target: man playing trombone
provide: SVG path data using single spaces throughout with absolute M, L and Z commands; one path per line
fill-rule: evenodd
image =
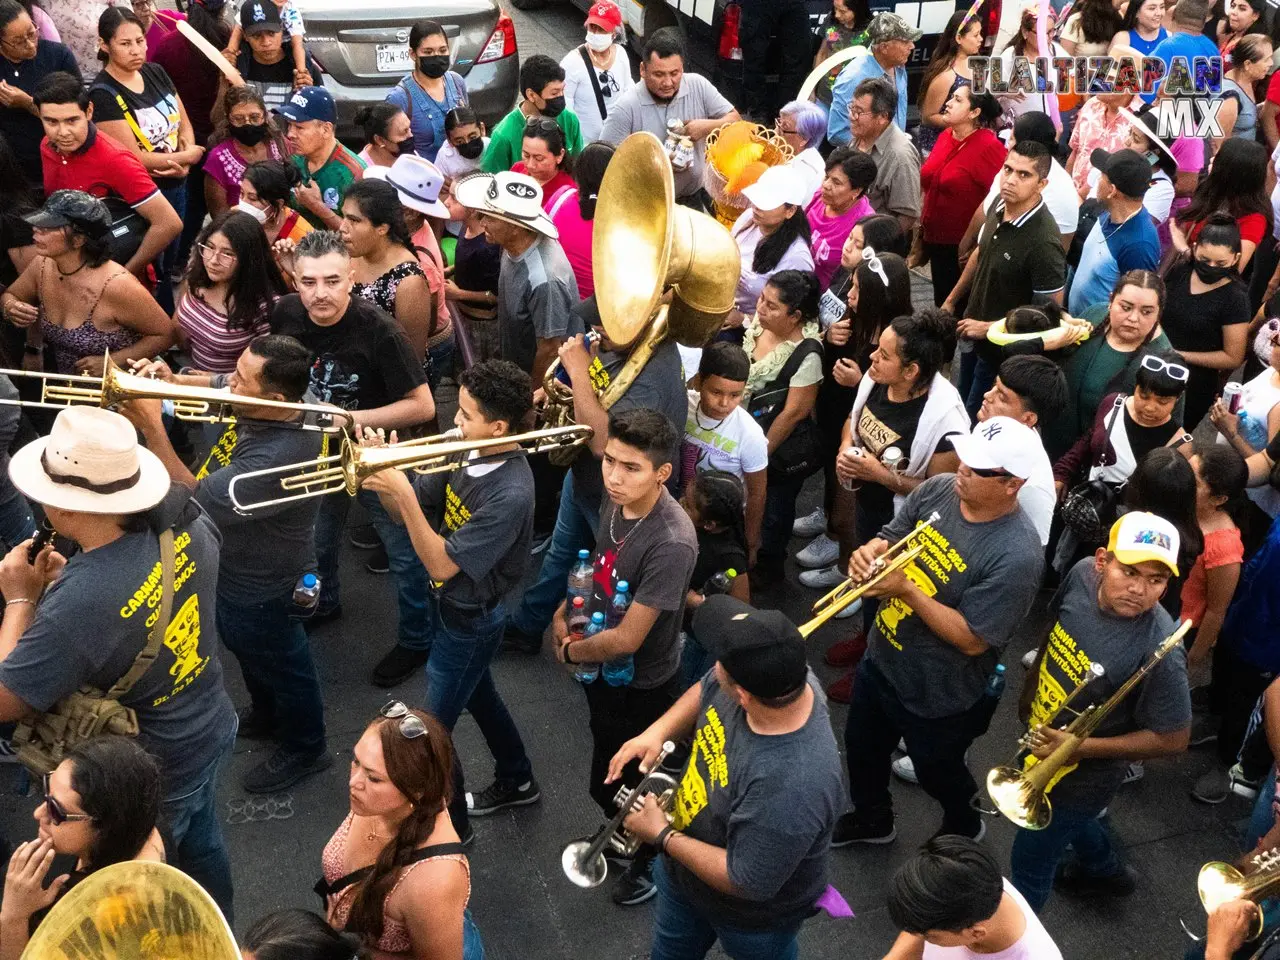
M 881 579 L 867 594 L 881 599 L 870 635 L 868 652 L 856 675 L 845 735 L 850 792 L 856 810 L 841 817 L 833 837 L 833 846 L 891 842 L 896 835 L 889 783 L 891 755 L 900 738 L 906 742 L 920 785 L 944 807 L 941 832 L 979 838 L 985 828 L 971 802 L 977 788 L 965 762 L 965 751 L 986 728 L 990 711 L 983 694 L 1005 644 L 1029 608 L 1037 590 L 1043 561 L 1039 535 L 1018 504 L 1018 493 L 1035 466 L 1036 439 L 1026 425 L 1006 417 L 994 417 L 952 441 L 961 463 L 956 474 L 938 474 L 918 486 L 879 536 L 852 553 L 849 574 L 857 582 L 875 575 L 889 547 L 919 527 L 914 541 L 926 548 L 915 561 Z
M 1068 573 L 1050 607 L 1056 618 L 1027 678 L 1021 705 L 1029 714 L 1033 732 L 1028 745 L 1037 761 L 1048 757 L 1067 735 L 1051 723 L 1063 704 L 1098 663 L 1105 670 L 1063 713 L 1102 703 L 1134 674 L 1176 626 L 1159 602 L 1172 577 L 1178 576 L 1179 534 L 1170 522 L 1151 513 L 1131 512 L 1112 525 L 1108 547 L 1078 562 Z M 1182 753 L 1188 746 L 1192 718 L 1184 651 L 1176 649 L 1152 668 L 1135 693 L 1122 700 L 1090 737 L 1082 742 L 1069 763 L 1048 782 L 1053 816 L 1044 830 L 1018 829 L 1011 856 L 1011 881 L 1037 912 L 1043 907 L 1053 886 L 1078 896 L 1124 896 L 1134 891 L 1134 876 L 1118 857 L 1105 824 L 1099 818 L 1121 784 L 1128 761 Z M 1060 873 L 1057 867 L 1069 845 L 1075 857 Z

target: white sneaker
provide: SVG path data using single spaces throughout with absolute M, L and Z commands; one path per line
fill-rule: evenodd
M 1039 652 L 1037 648 L 1033 648 L 1021 657 L 1021 663 L 1024 668 L 1029 670 L 1034 666 L 1036 658 Z
M 802 571 L 799 575 L 799 582 L 806 587 L 828 589 L 837 585 L 846 580 L 847 576 L 834 565 L 830 565 L 820 569 Z
M 800 537 L 813 537 L 825 531 L 827 526 L 827 516 L 823 507 L 820 505 L 810 513 L 795 520 L 793 524 L 793 535 Z
M 1135 761 L 1128 763 L 1122 784 L 1135 782 L 1143 778 L 1145 774 L 1144 766 L 1142 761 Z
M 916 785 L 918 781 L 915 771 L 913 762 L 910 756 L 905 755 L 892 761 L 892 771 L 899 778 L 905 781 Z
M 839 544 L 824 533 L 820 534 L 796 554 L 795 559 L 799 565 L 809 568 L 823 568 L 831 566 L 837 562 L 840 553 Z

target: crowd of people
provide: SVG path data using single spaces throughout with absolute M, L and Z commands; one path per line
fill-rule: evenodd
M 550 651 L 581 686 L 592 744 L 585 791 L 609 820 L 617 792 L 662 764 L 676 782 L 667 810 L 646 793 L 623 819 L 635 852 L 605 844 L 619 907 L 654 901 L 653 958 L 793 958 L 805 918 L 848 909 L 827 876 L 834 849 L 896 840 L 892 779 L 918 785 L 941 809 L 935 836 L 897 871 L 884 894 L 900 936 L 885 958 L 1061 957 L 1038 915 L 1051 895 L 1120 899 L 1140 883 L 1111 836 L 1107 809 L 1146 762 L 1214 742 L 1218 764 L 1189 790 L 1199 803 L 1255 798 L 1248 850 L 1270 847 L 1280 735 L 1280 492 L 1280 80 L 1261 2 L 1082 0 L 1061 26 L 1028 4 L 1011 36 L 991 38 L 972 7 L 951 17 L 919 87 L 919 123 L 909 121 L 907 65 L 921 33 L 897 15 L 838 0 L 819 39 L 795 2 L 744 14 L 742 49 L 764 62 L 770 30 L 785 31 L 778 94 L 751 68 L 741 114 L 710 79 L 689 71 L 679 30 L 653 31 L 634 70 L 614 0 L 590 6 L 580 47 L 520 63 L 518 104 L 490 126 L 473 110 L 444 25 L 424 19 L 407 30 L 412 72 L 356 117 L 364 143 L 339 141 L 337 111 L 292 2 L 193 0 L 182 13 L 125 3 L 0 0 L 0 281 L 0 511 L 0 734 L 43 780 L 37 836 L 13 850 L 0 907 L 0 960 L 16 959 L 67 889 L 112 862 L 164 859 L 190 875 L 233 920 L 233 877 L 214 797 L 237 737 L 268 745 L 239 788 L 271 796 L 332 766 L 335 752 L 308 630 L 344 617 L 339 562 L 350 547 L 394 584 L 397 624 L 366 682 L 406 690 L 381 708 L 351 749 L 349 813 L 315 861 L 325 917 L 297 909 L 260 918 L 244 937 L 245 957 L 481 959 L 484 933 L 470 915 L 472 819 L 541 801 L 529 749 L 490 669 L 497 655 Z M 610 222 L 611 258 L 592 255 L 610 167 L 634 134 L 652 134 L 671 159 L 671 196 L 733 239 L 739 278 L 706 343 L 620 339 L 609 297 L 631 265 Z M 1156 95 L 978 92 L 968 58 L 1032 56 L 1223 57 L 1224 136 L 1162 136 Z M 985 795 L 967 760 L 1014 675 L 1029 769 L 1061 753 L 1071 709 L 1100 704 L 1147 671 L 1047 784 L 1054 814 L 1046 829 L 1018 828 L 1006 871 L 983 845 Z M 314 471 L 450 429 L 465 452 L 438 472 L 346 470 L 352 494 L 289 497 L 335 476 Z M 148 395 L 53 411 L 35 374 L 109 378 L 119 369 L 153 385 Z M 557 402 L 591 435 L 566 457 L 527 456 L 523 438 Z M 1255 915 L 1237 901 L 1213 912 L 1204 957 L 1221 960 L 1244 943 Z M 775 608 L 853 585 L 863 591 L 816 634 Z M 478 722 L 495 774 L 469 786 L 451 732 L 465 710 Z M 1018 668 L 1003 656 L 1044 589 L 1051 623 Z M 857 44 L 866 48 L 819 79 L 813 102 L 794 99 L 807 68 Z M 719 168 L 733 138 L 760 145 L 749 177 Z M 842 676 L 824 690 L 809 667 L 810 641 Z M 195 422 L 183 393 L 205 400 L 235 416 Z M 182 19 L 236 69 L 212 62 L 175 23 Z M 249 699 L 237 711 L 223 676 L 234 661 Z M 1147 663 L 1185 620 L 1185 649 Z M 847 704 L 842 757 L 827 704 Z M 913 278 L 931 286 L 932 307 L 913 304 Z

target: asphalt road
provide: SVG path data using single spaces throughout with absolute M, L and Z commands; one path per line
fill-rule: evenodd
M 621 910 L 608 901 L 608 886 L 582 892 L 563 877 L 559 866 L 561 847 L 597 827 L 600 815 L 586 794 L 589 742 L 585 702 L 575 683 L 545 650 L 537 657 L 501 657 L 494 674 L 528 745 L 543 794 L 539 804 L 475 821 L 472 908 L 490 960 L 559 960 L 563 958 L 646 958 L 652 905 Z M 391 578 L 365 573 L 363 555 L 349 548 L 343 570 L 345 616 L 311 633 L 326 698 L 329 739 L 338 760 L 329 771 L 299 785 L 245 823 L 239 779 L 263 754 L 247 744 L 238 748 L 220 790 L 220 804 L 235 877 L 237 931 L 275 908 L 318 906 L 310 887 L 319 874 L 321 849 L 347 812 L 346 778 L 351 746 L 389 695 L 366 682 L 370 669 L 394 640 L 396 612 Z M 1174 960 L 1188 945 L 1177 920 L 1204 929 L 1195 889 L 1195 874 L 1202 862 L 1234 856 L 1238 826 L 1248 807 L 1236 798 L 1212 809 L 1190 800 L 1188 789 L 1211 762 L 1211 752 L 1198 750 L 1174 760 L 1148 763 L 1146 778 L 1122 789 L 1111 808 L 1113 826 L 1142 880 L 1136 893 L 1125 901 L 1086 905 L 1054 897 L 1043 919 L 1070 960 Z M 939 809 L 916 787 L 895 782 L 899 838 L 890 846 L 832 852 L 832 879 L 855 909 L 855 920 L 810 920 L 802 934 L 802 957 L 826 960 L 876 960 L 896 936 L 882 903 L 885 880 L 939 826 Z M 1014 693 L 1025 675 L 1016 659 L 1044 635 L 1043 593 L 1035 610 L 1019 627 L 1007 654 L 1010 688 L 988 735 L 971 750 L 971 768 L 980 781 L 991 766 L 1007 760 L 1018 732 L 1013 715 Z M 514 10 L 522 54 L 542 52 L 558 57 L 580 40 L 582 16 L 566 4 L 527 14 Z M 0 772 L 0 824 L 13 843 L 34 836 L 34 797 L 19 795 L 20 775 L 12 766 Z M 473 787 L 482 787 L 489 779 L 489 763 L 474 723 L 464 716 L 455 736 Z M 779 607 L 801 623 L 816 595 L 791 581 L 757 596 L 758 605 Z M 817 632 L 811 642 L 813 668 L 825 682 L 837 676 L 820 658 L 848 620 Z M 987 843 L 1005 864 L 1014 831 L 1006 820 L 990 820 Z M 424 701 L 423 681 L 419 676 L 391 693 L 411 703 Z M 247 701 L 233 660 L 226 669 L 238 705 Z M 844 709 L 832 707 L 838 740 L 843 737 Z M 813 488 L 802 499 L 802 512 L 813 504 Z

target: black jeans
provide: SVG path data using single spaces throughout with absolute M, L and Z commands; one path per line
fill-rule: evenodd
M 764 124 L 772 123 L 780 106 L 795 96 L 812 66 L 814 51 L 807 10 L 802 0 L 745 0 L 742 5 L 739 39 L 743 57 L 743 114 Z M 768 90 L 767 77 L 776 71 L 779 78 L 777 88 L 771 96 Z M 769 58 L 776 34 L 777 58 Z
M 783 478 L 770 471 L 768 477 L 758 565 L 765 570 L 782 570 L 795 519 L 796 501 L 806 477 Z
M 642 777 L 636 761 L 627 764 L 620 782 L 608 784 L 604 782 L 610 762 L 623 743 L 641 733 L 671 707 L 683 692 L 680 670 L 665 682 L 652 689 L 639 689 L 629 686 L 610 686 L 601 677 L 584 687 L 589 710 L 592 741 L 589 790 L 591 797 L 600 806 L 606 817 L 611 817 L 618 811 L 613 799 L 621 785 L 634 786 Z
M 1210 707 L 1220 720 L 1217 748 L 1219 761 L 1228 766 L 1236 762 L 1250 724 L 1250 718 L 1258 699 L 1275 677 L 1274 673 L 1265 672 L 1241 659 L 1227 648 L 1226 644 L 1219 642 L 1214 648 Z
M 906 708 L 877 666 L 868 659 L 863 659 L 856 674 L 845 732 L 846 756 L 851 797 L 859 820 L 880 823 L 892 820 L 892 798 L 889 790 L 890 760 L 899 740 L 904 739 L 921 787 L 943 806 L 942 832 L 974 836 L 980 828 L 980 816 L 970 803 L 978 788 L 965 762 L 965 752 L 989 722 L 989 707 L 982 698 L 965 712 L 937 718 L 919 717 Z
M 928 252 L 935 306 L 940 306 L 951 292 L 960 278 L 961 270 L 958 261 L 958 245 L 924 243 L 924 249 Z

